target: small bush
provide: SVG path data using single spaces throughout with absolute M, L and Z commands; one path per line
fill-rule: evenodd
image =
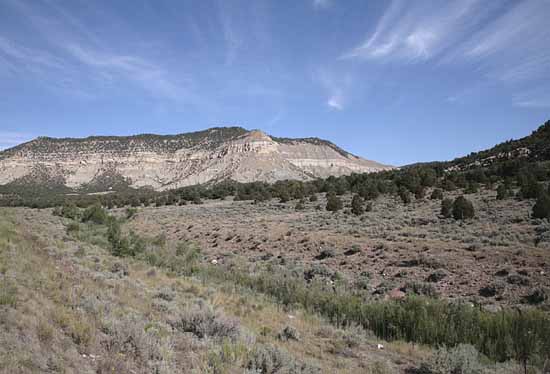
M 401 188 L 399 191 L 399 196 L 404 204 L 406 205 L 412 202 L 411 193 L 405 188 Z
M 80 231 L 80 225 L 76 222 L 71 222 L 66 226 L 66 230 L 67 234 L 76 233 Z
M 547 194 L 542 194 L 537 200 L 532 210 L 532 217 L 542 219 L 546 218 L 550 218 L 550 196 Z
M 415 199 L 420 200 L 424 198 L 425 196 L 426 191 L 424 187 L 423 186 L 419 186 L 415 189 L 414 193 L 415 195 Z
M 80 211 L 77 206 L 71 203 L 72 204 L 66 204 L 64 205 L 60 208 L 56 208 L 54 211 L 54 215 L 57 215 L 66 218 L 70 219 L 77 220 L 80 218 Z
M 280 198 L 279 202 L 281 203 L 285 203 L 289 201 L 290 201 L 290 196 L 287 190 L 284 190 L 280 192 L 279 197 Z
M 523 297 L 522 300 L 525 303 L 532 304 L 537 305 L 535 304 L 540 304 L 548 300 L 549 298 L 549 292 L 543 288 L 535 288 L 535 289 L 531 291 L 531 293 Z
M 441 209 L 440 214 L 445 218 L 450 218 L 452 215 L 453 202 L 451 199 L 447 198 L 446 198 L 442 200 L 441 205 Z
M 334 212 L 342 209 L 343 208 L 343 204 L 341 200 L 338 196 L 334 194 L 330 194 L 327 198 L 326 210 Z
M 454 201 L 452 209 L 452 213 L 453 217 L 457 220 L 461 220 L 473 218 L 475 215 L 475 211 L 472 203 L 463 196 L 459 196 Z
M 109 242 L 111 246 L 111 253 L 116 256 L 126 256 L 130 255 L 130 245 L 128 239 L 122 235 L 120 225 L 115 219 L 109 226 L 107 233 L 107 237 Z
M 54 330 L 52 326 L 46 321 L 42 320 L 41 319 L 36 328 L 36 333 L 38 338 L 41 343 L 48 343 L 52 341 L 54 334 Z
M 189 308 L 181 314 L 176 327 L 179 331 L 192 333 L 200 339 L 211 338 L 222 340 L 226 338 L 231 340 L 236 341 L 240 334 L 240 328 L 237 320 L 229 319 L 218 312 L 214 312 L 211 308 L 202 305 Z
M 497 194 L 496 199 L 498 200 L 502 200 L 507 198 L 510 197 L 511 193 L 507 187 L 506 188 L 505 184 L 500 184 L 497 189 Z
M 354 194 L 351 204 L 351 212 L 355 215 L 359 215 L 363 214 L 365 210 L 364 207 L 364 201 L 362 197 L 356 194 L 355 196 Z
M 519 196 L 524 199 L 534 199 L 538 198 L 542 195 L 544 194 L 544 189 L 542 185 L 542 184 L 537 182 L 536 179 L 530 179 L 522 185 L 520 190 L 519 192 Z
M 451 373 L 470 374 L 478 374 L 482 373 L 482 366 L 479 361 L 479 354 L 473 346 L 466 344 L 461 344 L 456 347 L 451 349 L 442 348 L 438 350 L 428 365 L 433 374 L 447 374 Z
M 97 224 L 105 224 L 108 219 L 108 215 L 104 208 L 97 204 L 93 205 L 83 211 L 82 218 L 81 217 L 82 222 L 91 222 Z
M 465 194 L 474 194 L 478 192 L 479 190 L 479 185 L 475 182 L 470 182 L 464 191 Z
M 246 360 L 248 352 L 247 346 L 242 342 L 232 342 L 228 340 L 224 340 L 221 344 L 216 345 L 211 348 L 208 353 L 208 365 L 212 373 L 225 373 L 232 372 L 232 369 L 239 366 L 242 362 Z
M 442 190 L 438 188 L 437 188 L 433 190 L 431 195 L 430 198 L 430 199 L 435 200 L 442 200 L 444 196 Z
M 374 361 L 376 362 L 370 364 L 367 368 L 366 374 L 388 374 L 395 373 L 395 371 L 391 369 L 387 362 L 383 361 Z
M 336 253 L 334 249 L 325 249 L 321 250 L 320 254 L 315 257 L 315 259 L 320 260 L 325 260 L 323 259 L 331 258 L 336 256 Z
M 94 331 L 92 326 L 88 320 L 84 315 L 79 314 L 69 319 L 68 331 L 70 336 L 75 344 L 85 347 L 89 345 L 92 341 L 94 336 Z
M 0 306 L 9 306 L 15 308 L 17 301 L 17 288 L 12 284 L 3 279 L 0 282 Z
M 435 297 L 439 296 L 435 288 L 432 284 L 428 283 L 418 282 L 409 282 L 401 289 L 405 292 L 411 292 L 417 295 L 421 295 L 431 297 Z
M 137 214 L 138 210 L 134 207 L 130 207 L 126 209 L 126 219 L 130 219 L 134 217 Z
M 292 340 L 299 341 L 300 339 L 300 335 L 298 331 L 294 328 L 290 326 L 286 326 L 278 335 L 278 339 L 285 341 Z
M 108 337 L 103 344 L 108 353 L 107 357 L 111 357 L 116 356 L 118 361 L 123 361 L 120 357 L 127 357 L 134 360 L 142 361 L 144 365 L 147 369 L 142 372 L 155 373 L 170 373 L 175 372 L 173 361 L 173 344 L 165 332 L 170 327 L 149 322 L 134 314 L 130 314 L 121 318 L 107 320 L 103 329 Z M 105 365 L 101 365 L 104 373 L 118 373 L 122 366 L 115 361 L 106 360 Z M 161 367 L 165 370 L 160 371 Z M 119 372 L 126 373 L 126 371 Z
M 297 362 L 290 354 L 274 346 L 268 345 L 260 345 L 251 351 L 249 355 L 248 362 L 246 366 L 251 371 L 264 374 L 293 373 L 294 374 L 312 374 L 321 372 L 318 368 L 302 363 Z

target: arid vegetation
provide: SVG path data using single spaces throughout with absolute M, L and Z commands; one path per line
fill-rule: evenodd
M 196 186 L 165 192 L 124 188 L 110 193 L 38 193 L 15 186 L 2 186 L 0 225 L 0 373 L 72 372 L 77 373 L 170 373 L 174 372 L 247 373 L 546 373 L 550 365 L 550 238 L 549 169 L 546 145 L 550 124 L 544 125 L 533 136 L 451 162 L 417 165 L 397 170 L 305 182 L 291 181 L 241 184 L 229 181 L 209 186 Z M 516 158 L 517 146 L 530 146 L 531 152 Z

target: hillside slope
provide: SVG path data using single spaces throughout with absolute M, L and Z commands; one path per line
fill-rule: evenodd
M 550 160 L 550 119 L 529 135 L 519 139 L 509 140 L 498 144 L 491 148 L 477 152 L 473 152 L 466 156 L 456 158 L 450 161 L 438 161 L 408 165 L 407 167 L 428 166 L 436 166 L 451 171 L 458 171 L 481 167 L 497 166 L 508 161 L 514 161 L 537 162 Z
M 198 132 L 176 135 L 143 135 L 124 137 L 91 137 L 83 139 L 55 139 L 42 137 L 0 153 L 0 184 L 42 184 L 47 183 L 74 188 L 86 188 L 94 190 L 109 189 L 124 183 L 136 188 L 148 186 L 158 190 L 163 190 L 230 179 L 241 182 L 261 181 L 270 182 L 287 179 L 310 180 L 315 178 L 385 170 L 391 167 L 357 157 L 339 148 L 330 142 L 315 138 L 297 139 L 273 138 L 260 131 L 249 131 L 239 127 L 214 128 Z

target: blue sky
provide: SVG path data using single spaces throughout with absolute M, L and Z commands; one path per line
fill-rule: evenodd
M 80 137 L 94 134 L 179 133 L 227 124 L 260 129 L 277 136 L 300 137 L 315 136 L 327 139 L 358 155 L 397 166 L 418 161 L 450 159 L 508 139 L 525 136 L 550 117 L 550 0 L 430 0 L 199 0 L 93 0 L 0 0 L 0 147 L 8 147 L 39 135 Z

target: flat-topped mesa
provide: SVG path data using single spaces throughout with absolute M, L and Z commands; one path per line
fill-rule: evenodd
M 93 137 L 78 139 L 39 138 L 0 153 L 0 184 L 32 183 L 37 168 L 47 171 L 55 171 L 57 184 L 61 180 L 59 176 L 63 176 L 65 186 L 72 188 L 84 187 L 99 180 L 126 180 L 133 187 L 149 186 L 157 190 L 171 189 L 194 184 L 215 182 L 228 179 L 244 182 L 258 181 L 273 182 L 286 179 L 309 180 L 316 178 L 390 169 L 391 167 L 354 156 L 331 143 L 317 138 L 293 139 L 272 137 L 259 130 L 249 131 L 239 127 L 219 127 L 191 133 L 175 135 L 154 135 L 150 134 L 124 137 Z

